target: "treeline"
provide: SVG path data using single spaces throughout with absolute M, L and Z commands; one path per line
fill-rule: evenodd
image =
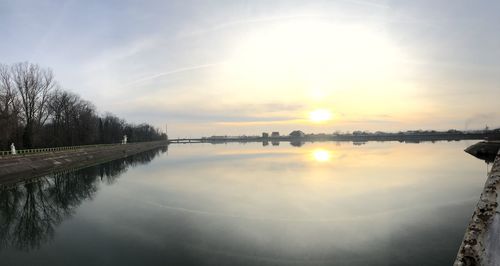
M 151 141 L 165 139 L 166 135 L 153 126 L 146 123 L 137 125 L 128 123 L 124 120 L 109 113 L 102 115 L 98 114 L 94 105 L 75 94 L 62 89 L 56 81 L 51 70 L 32 63 L 25 62 L 11 65 L 0 64 L 0 150 L 7 150 L 11 143 L 15 143 L 16 147 L 25 149 L 32 148 L 83 145 L 92 144 L 119 143 L 126 134 L 129 142 Z

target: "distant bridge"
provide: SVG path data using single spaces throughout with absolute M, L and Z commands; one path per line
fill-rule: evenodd
M 270 140 L 268 141 L 274 140 L 270 138 L 268 139 L 264 139 L 261 137 L 232 137 L 214 138 L 208 137 L 210 138 L 184 138 L 168 139 L 168 143 L 171 144 L 177 143 L 181 144 L 190 143 L 217 143 L 238 142 L 258 142 L 265 141 Z M 286 141 L 289 139 L 285 138 L 281 138 L 280 140 L 282 141 Z
M 188 138 L 178 138 L 176 139 L 169 139 L 168 142 L 171 143 L 177 143 L 181 144 L 188 143 L 201 143 L 203 142 L 201 138 L 194 138 L 196 139 Z

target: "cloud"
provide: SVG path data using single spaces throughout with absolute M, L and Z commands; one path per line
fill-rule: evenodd
M 158 78 L 179 73 L 197 70 L 207 68 L 215 67 L 223 64 L 225 63 L 222 62 L 218 63 L 212 63 L 197 65 L 192 66 L 182 67 L 175 69 L 146 76 L 143 77 L 135 80 L 123 85 L 124 86 L 129 86 L 133 85 Z
M 217 105 L 213 106 L 207 105 L 195 105 L 191 106 L 181 105 L 176 108 L 170 106 L 145 104 L 143 105 L 129 106 L 124 112 L 127 116 L 148 117 L 155 117 L 180 121 L 195 121 L 219 123 L 252 123 L 259 122 L 268 124 L 277 121 L 298 121 L 299 118 L 295 115 L 297 111 L 302 109 L 304 105 L 298 104 L 266 103 L 261 104 L 224 105 Z
M 268 22 L 273 22 L 291 20 L 297 19 L 312 18 L 320 18 L 326 16 L 315 14 L 302 14 L 300 15 L 290 15 L 272 16 L 255 18 L 251 18 L 240 20 L 236 20 L 218 24 L 207 28 L 205 24 L 203 29 L 183 32 L 179 34 L 179 38 L 186 38 L 206 34 L 212 32 L 223 30 L 228 28 L 237 27 L 250 24 Z
M 285 125 L 292 125 L 303 124 L 309 121 L 302 119 L 291 119 L 289 120 L 266 120 L 246 121 L 224 122 L 217 122 L 214 124 L 221 126 L 263 126 L 272 125 L 276 126 Z M 246 118 L 244 119 L 248 119 L 250 118 Z

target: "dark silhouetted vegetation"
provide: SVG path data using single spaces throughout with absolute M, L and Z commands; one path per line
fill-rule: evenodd
M 57 83 L 51 70 L 27 62 L 10 65 L 0 64 L 0 150 L 6 150 L 12 142 L 19 148 L 32 148 L 83 145 L 92 144 L 119 143 L 125 134 L 130 142 L 151 141 L 165 139 L 166 135 L 154 127 L 148 124 L 131 124 L 109 113 L 99 115 L 94 105 L 75 94 L 62 89 Z

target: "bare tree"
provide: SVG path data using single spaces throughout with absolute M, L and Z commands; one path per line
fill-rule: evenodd
M 8 66 L 0 64 L 0 128 L 2 128 L 0 135 L 0 146 L 7 146 L 11 143 L 8 142 L 14 141 L 17 128 L 18 124 L 18 115 L 19 111 L 17 101 L 17 93 L 14 87 L 13 81 Z
M 84 100 L 77 95 L 58 87 L 55 81 L 51 69 L 43 68 L 35 64 L 25 62 L 7 66 L 0 63 L 0 150 L 7 149 L 11 142 L 15 142 L 18 147 L 30 148 L 37 146 L 51 147 L 66 145 L 78 145 L 100 143 L 119 143 L 125 133 L 130 142 L 158 140 L 167 137 L 151 125 L 144 124 L 136 125 L 127 123 L 122 119 L 110 114 L 99 116 L 94 106 L 89 102 Z
M 14 101 L 16 94 L 11 76 L 9 72 L 8 66 L 0 64 L 0 114 L 9 114 L 12 110 Z
M 98 142 L 98 117 L 93 104 L 82 99 L 76 94 L 56 88 L 52 93 L 48 105 L 49 107 L 50 117 L 46 127 L 51 133 L 47 143 L 57 146 L 64 145 L 77 145 L 82 143 L 89 144 Z
M 68 116 L 71 111 L 73 106 L 77 99 L 71 99 L 73 98 L 71 94 L 58 88 L 52 93 L 48 106 L 51 119 L 51 126 L 53 130 L 53 141 L 56 146 L 63 145 L 68 145 L 65 142 L 65 138 L 68 134 L 68 130 L 67 125 L 69 120 Z
M 33 147 L 33 141 L 34 131 L 45 124 L 49 114 L 47 104 L 51 90 L 55 87 L 55 83 L 52 71 L 49 69 L 41 68 L 36 64 L 26 63 L 18 63 L 12 66 L 11 71 L 13 81 L 16 89 L 20 96 L 21 110 L 21 114 L 24 124 L 23 141 L 24 147 L 29 148 Z

